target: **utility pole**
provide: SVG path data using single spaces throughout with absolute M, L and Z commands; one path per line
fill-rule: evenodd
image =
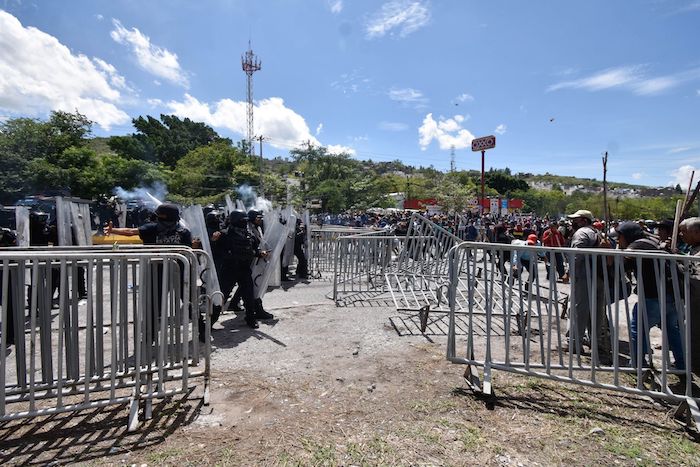
M 249 46 L 248 51 L 245 52 L 241 59 L 242 69 L 245 73 L 247 77 L 247 138 L 249 155 L 254 155 L 254 150 L 253 141 L 254 137 L 253 106 L 253 74 L 261 69 L 261 63 L 253 53 L 249 40 Z
M 263 145 L 262 145 L 264 138 L 261 134 L 258 139 L 259 139 L 260 156 L 259 175 L 259 192 L 260 190 L 259 196 L 264 198 L 264 194 L 263 173 L 264 166 L 263 151 Z

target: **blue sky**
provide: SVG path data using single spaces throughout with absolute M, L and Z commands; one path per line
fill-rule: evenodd
M 210 124 L 220 133 L 237 141 L 244 137 L 246 83 L 240 60 L 250 41 L 263 66 L 254 76 L 256 133 L 266 136 L 264 155 L 287 155 L 290 149 L 307 140 L 352 153 L 356 158 L 382 161 L 398 159 L 408 164 L 450 169 L 450 149 L 454 144 L 457 169 L 480 169 L 480 156 L 470 151 L 471 138 L 495 133 L 498 146 L 487 153 L 487 165 L 519 171 L 602 178 L 601 153 L 609 151 L 609 180 L 650 185 L 686 184 L 691 170 L 700 166 L 700 0 L 580 1 L 352 0 L 48 1 L 0 0 L 0 117 L 30 116 L 43 117 L 52 109 L 79 110 L 95 121 L 96 135 L 126 134 L 132 131 L 130 118 L 171 112 Z

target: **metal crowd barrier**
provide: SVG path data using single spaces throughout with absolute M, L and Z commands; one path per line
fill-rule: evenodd
M 376 235 L 381 232 L 364 228 L 356 228 L 336 226 L 324 226 L 321 228 L 315 227 L 311 229 L 309 255 L 308 260 L 310 277 L 317 279 L 333 273 L 335 269 L 336 252 L 338 239 L 345 236 L 356 235 Z
M 345 237 L 339 237 L 335 248 L 333 299 L 337 304 L 341 298 L 347 298 L 349 294 L 362 298 L 364 293 L 375 292 L 382 293 L 387 292 L 386 274 L 396 266 L 398 256 L 403 248 L 406 237 L 366 235 L 356 235 Z
M 151 418 L 152 399 L 190 392 L 193 378 L 203 378 L 205 405 L 209 400 L 211 294 L 201 296 L 197 278 L 199 266 L 212 263 L 205 252 L 182 247 L 131 246 L 114 250 L 98 247 L 72 248 L 11 248 L 0 250 L 1 323 L 0 346 L 5 349 L 15 340 L 10 352 L 0 363 L 0 420 L 27 418 L 126 403 L 130 405 L 128 429 L 137 429 L 140 404 L 144 405 L 143 417 Z M 204 312 L 205 345 L 200 344 L 198 321 L 200 309 Z M 201 362 L 200 345 L 204 354 Z
M 415 212 L 411 218 L 406 238 L 406 244 L 399 257 L 397 271 L 403 274 L 415 274 L 423 276 L 432 276 L 443 277 L 447 276 L 449 265 L 447 254 L 450 249 L 461 242 L 460 238 Z
M 552 248 L 475 243 L 463 243 L 451 249 L 448 294 L 450 308 L 447 357 L 450 362 L 467 365 L 465 377 L 474 390 L 492 395 L 491 372 L 497 370 L 557 381 L 619 391 L 679 402 L 688 421 L 700 422 L 697 399 L 693 398 L 693 372 L 700 373 L 700 358 L 693 356 L 692 342 L 700 337 L 700 320 L 691 316 L 691 302 L 699 300 L 700 278 L 691 274 L 700 268 L 700 258 L 667 254 L 663 252 L 617 251 L 605 249 Z M 529 252 L 534 259 L 541 252 L 554 264 L 555 253 L 564 253 L 570 264 L 570 286 L 557 283 L 554 271 L 546 281 L 536 272 L 537 262 L 531 261 L 528 269 L 517 275 L 501 271 L 501 259 L 515 252 Z M 568 319 L 562 318 L 561 301 L 556 297 L 570 288 Z M 531 294 L 542 282 L 548 283 L 548 298 Z M 644 272 L 636 275 L 629 272 L 632 267 Z

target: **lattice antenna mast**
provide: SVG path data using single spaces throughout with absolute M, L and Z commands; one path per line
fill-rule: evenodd
M 242 56 L 241 65 L 242 63 L 242 69 L 245 73 L 247 77 L 247 137 L 249 154 L 254 156 L 254 146 L 253 141 L 255 137 L 254 132 L 253 99 L 253 74 L 261 69 L 261 63 L 253 52 L 249 40 L 249 48 Z
M 451 156 L 450 164 L 450 168 L 451 172 L 455 172 L 456 168 L 455 151 L 455 147 L 453 144 L 451 147 L 450 157 Z

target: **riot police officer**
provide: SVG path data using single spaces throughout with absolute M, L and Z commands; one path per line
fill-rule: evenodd
M 256 257 L 265 258 L 268 252 L 260 250 L 260 246 L 247 224 L 247 217 L 245 211 L 235 210 L 229 214 L 228 227 L 225 231 L 215 232 L 212 237 L 212 243 L 221 243 L 222 259 L 221 274 L 219 278 L 221 290 L 226 298 L 230 293 L 236 283 L 239 287 L 238 291 L 243 300 L 246 311 L 245 322 L 251 328 L 258 328 L 257 319 L 267 319 L 258 315 L 254 297 L 252 273 L 251 266 L 253 261 Z

